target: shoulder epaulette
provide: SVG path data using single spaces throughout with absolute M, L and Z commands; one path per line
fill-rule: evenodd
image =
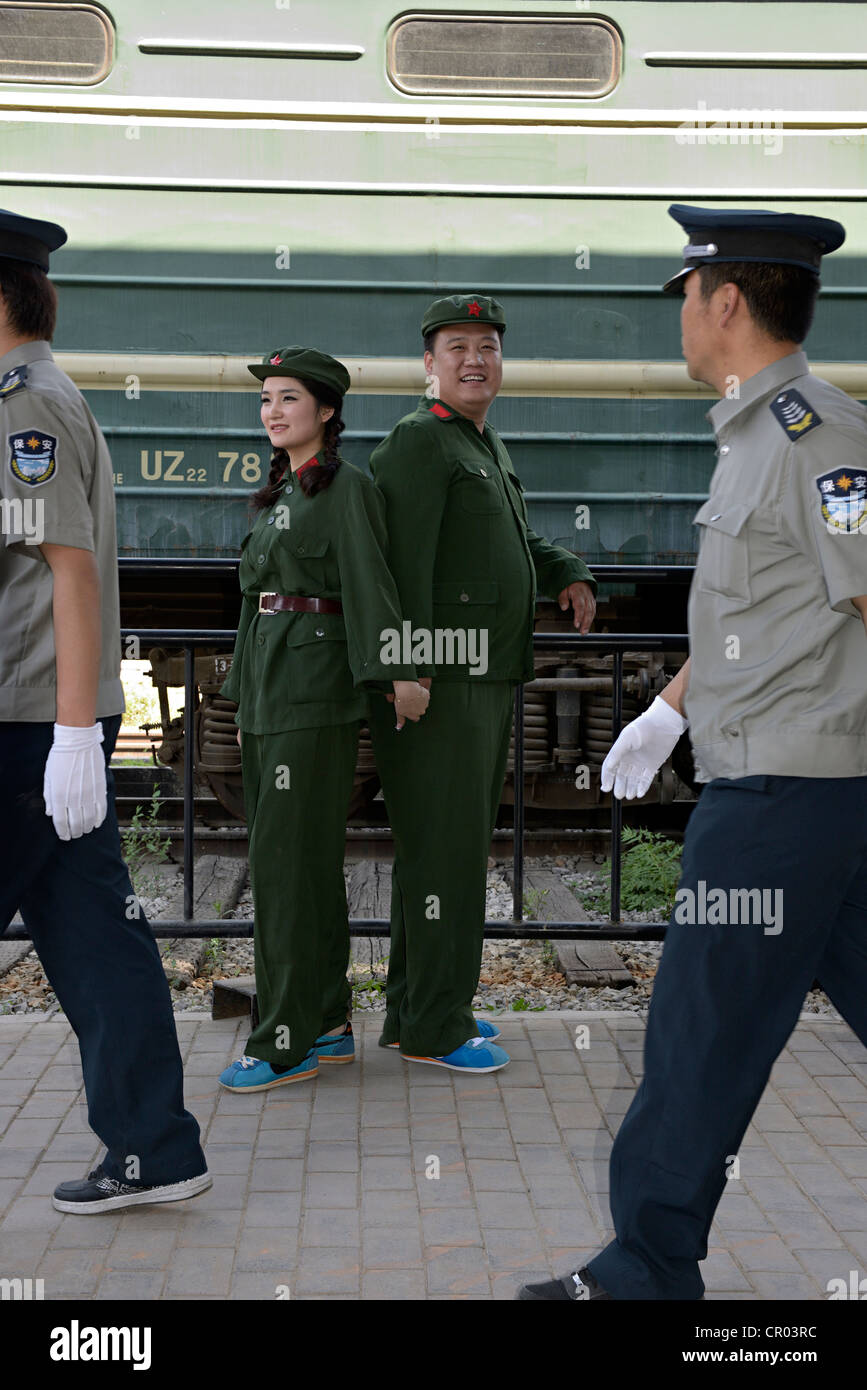
M 25 363 L 5 373 L 0 381 L 0 399 L 5 399 L 20 390 L 25 389 L 27 385 L 28 368 Z
M 770 403 L 770 409 L 788 437 L 796 442 L 812 429 L 822 424 L 822 418 L 818 413 L 797 390 L 790 388 L 775 396 Z

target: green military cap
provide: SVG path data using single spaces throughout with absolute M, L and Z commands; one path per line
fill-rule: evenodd
M 349 390 L 351 381 L 350 375 L 344 364 L 331 356 L 316 349 L 296 345 L 276 349 L 265 356 L 260 364 L 248 365 L 248 371 L 258 379 L 263 380 L 271 376 L 288 376 L 319 383 L 328 387 L 342 396 Z
M 422 336 L 445 325 L 463 322 L 473 322 L 488 323 L 504 331 L 506 326 L 503 308 L 499 302 L 492 297 L 479 294 L 455 295 L 438 299 L 429 306 L 423 317 L 421 326 Z

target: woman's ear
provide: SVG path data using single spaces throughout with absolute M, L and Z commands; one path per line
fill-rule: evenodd
M 332 418 L 335 413 L 335 408 L 330 406 L 320 406 L 319 411 L 322 422 L 327 423 Z

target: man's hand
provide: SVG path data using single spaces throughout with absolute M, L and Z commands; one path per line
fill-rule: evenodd
M 645 795 L 656 772 L 669 756 L 689 723 L 668 702 L 657 696 L 650 708 L 638 718 L 628 724 L 618 737 L 602 765 L 601 788 L 603 792 L 612 791 L 619 798 L 631 799 Z
M 575 581 L 559 593 L 558 600 L 561 610 L 567 610 L 571 601 L 574 611 L 574 626 L 580 629 L 581 635 L 586 635 L 589 631 L 596 613 L 596 602 L 591 586 L 585 582 Z
M 404 725 L 406 718 L 416 723 L 426 711 L 430 697 L 429 692 L 430 680 L 426 678 L 426 684 L 421 681 L 393 681 L 394 694 L 386 697 L 395 704 L 396 726 L 398 732 Z
M 98 722 L 88 729 L 54 724 L 54 740 L 45 766 L 43 792 L 47 815 L 51 815 L 59 838 L 66 841 L 80 837 L 103 823 L 107 813 L 107 794 L 105 761 L 101 746 L 103 739 L 102 725 Z
M 420 677 L 416 683 L 425 690 L 429 692 L 431 688 L 432 679 L 428 677 Z M 395 693 L 388 693 L 384 696 L 389 703 L 395 703 Z M 400 729 L 404 726 L 402 721 L 396 724 L 396 729 Z M 403 684 L 412 686 L 414 682 L 404 682 Z M 396 689 L 398 682 L 392 682 Z

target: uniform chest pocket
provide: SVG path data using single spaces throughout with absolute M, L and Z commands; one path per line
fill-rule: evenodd
M 693 520 L 702 527 L 701 544 L 696 570 L 695 581 L 699 591 L 711 593 L 744 604 L 751 603 L 750 563 L 747 523 L 754 510 L 754 505 L 742 503 L 726 506 L 709 499 L 696 514 Z
M 518 510 L 525 523 L 527 522 L 527 511 L 523 486 L 518 477 L 512 473 L 506 471 L 505 476 L 507 480 L 507 485 L 511 487 L 515 495 L 514 499 L 518 508 Z
M 496 476 L 496 466 L 492 461 L 490 465 L 460 460 L 458 464 L 458 474 L 456 484 L 458 502 L 465 511 L 477 514 L 496 514 L 503 510 L 504 502 Z
M 329 586 L 328 577 L 328 561 L 329 543 L 328 538 L 312 537 L 299 531 L 297 535 L 287 530 L 275 536 L 271 554 L 271 564 L 283 593 L 292 594 L 322 595 Z
M 283 546 L 290 555 L 302 563 L 323 558 L 328 551 L 329 543 L 327 539 L 322 540 L 307 538 L 292 538 L 287 534 Z

